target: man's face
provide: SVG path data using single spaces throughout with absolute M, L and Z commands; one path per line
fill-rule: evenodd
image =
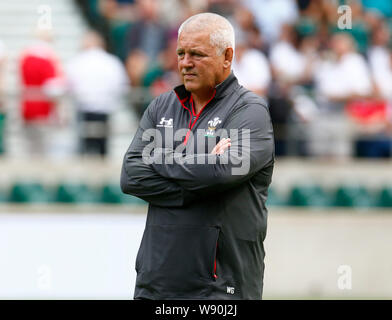
M 351 46 L 350 39 L 341 34 L 337 34 L 333 36 L 331 40 L 331 47 L 335 54 L 339 57 L 340 57 L 347 53 L 351 51 Z
M 215 47 L 210 44 L 210 35 L 208 31 L 187 32 L 185 29 L 180 35 L 177 46 L 178 68 L 181 78 L 187 90 L 194 93 L 200 93 L 209 91 L 224 80 L 224 72 L 225 54 L 217 55 L 217 51 Z

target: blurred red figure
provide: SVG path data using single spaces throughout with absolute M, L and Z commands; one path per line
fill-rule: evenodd
M 60 70 L 60 65 L 56 55 L 50 44 L 51 36 L 49 32 L 41 31 L 37 33 L 37 39 L 29 46 L 22 53 L 19 66 L 20 71 L 22 91 L 21 98 L 22 118 L 27 141 L 29 145 L 30 153 L 44 155 L 48 150 L 48 130 L 47 126 L 52 124 L 55 117 L 55 100 L 52 98 L 57 95 L 62 82 L 62 74 Z
M 58 61 L 53 49 L 51 47 L 48 42 L 41 39 L 25 49 L 22 55 L 20 66 L 21 77 L 23 89 L 22 102 L 23 117 L 24 121 L 41 120 L 47 119 L 51 114 L 55 103 L 48 96 L 48 91 L 50 91 L 51 81 L 60 77 L 60 74 Z

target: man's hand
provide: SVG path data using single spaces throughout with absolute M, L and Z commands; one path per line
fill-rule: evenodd
M 229 148 L 231 145 L 231 139 L 229 138 L 223 138 L 223 139 L 219 141 L 219 143 L 215 146 L 211 152 L 211 154 L 223 154 L 225 150 Z

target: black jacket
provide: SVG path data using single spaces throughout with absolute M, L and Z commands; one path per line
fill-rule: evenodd
M 239 85 L 233 72 L 227 79 L 216 87 L 214 95 L 197 116 L 194 112 L 190 94 L 183 85 L 159 96 L 151 103 L 141 119 L 139 128 L 124 158 L 121 179 L 121 185 L 123 192 L 139 197 L 149 202 L 146 226 L 136 261 L 137 276 L 134 298 L 167 299 L 260 299 L 262 295 L 264 266 L 264 251 L 263 242 L 266 236 L 267 212 L 265 205 L 268 187 L 271 181 L 274 161 L 273 133 L 268 109 L 263 99 Z M 232 146 L 222 155 L 211 155 L 211 150 L 225 133 L 225 128 L 232 141 Z

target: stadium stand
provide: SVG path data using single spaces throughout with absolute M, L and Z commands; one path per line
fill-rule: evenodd
M 383 207 L 392 207 L 392 185 L 390 186 L 388 186 L 382 187 L 378 195 L 378 200 L 377 202 L 378 206 Z
M 338 169 L 341 175 L 332 174 L 337 148 L 328 135 L 333 134 L 339 141 L 345 137 L 347 120 L 356 133 L 350 136 L 352 155 L 345 161 L 356 164 L 358 159 L 385 158 L 387 162 L 380 166 L 386 168 L 391 158 L 390 103 L 387 96 L 379 96 L 377 101 L 360 100 L 350 101 L 336 112 L 317 114 L 323 108 L 332 106 L 319 99 L 318 83 L 325 84 L 308 70 L 320 67 L 320 61 L 331 64 L 330 55 L 340 48 L 331 48 L 332 35 L 341 32 L 336 22 L 338 4 L 349 4 L 355 16 L 352 29 L 346 30 L 355 43 L 354 61 L 365 61 L 367 68 L 372 68 L 372 57 L 384 57 L 375 66 L 378 77 L 388 80 L 392 72 L 384 72 L 388 65 L 386 57 L 391 54 L 389 33 L 392 29 L 390 6 L 384 1 L 341 1 L 334 3 L 327 1 L 282 1 L 285 17 L 275 21 L 281 33 L 263 27 L 271 20 L 258 11 L 262 3 L 244 1 L 242 6 L 231 0 L 194 2 L 173 0 L 160 4 L 156 0 L 144 1 L 90 0 L 86 1 L 52 0 L 42 4 L 35 1 L 18 0 L 0 3 L 0 40 L 4 45 L 7 58 L 4 75 L 4 112 L 0 113 L 0 152 L 4 165 L 12 170 L 3 178 L 0 202 L 18 202 L 122 204 L 146 204 L 141 200 L 122 194 L 116 179 L 119 171 L 111 172 L 113 165 L 104 162 L 96 165 L 95 159 L 86 158 L 82 165 L 98 168 L 106 173 L 96 178 L 96 172 L 80 176 L 85 167 L 79 168 L 76 144 L 78 130 L 74 103 L 65 95 L 60 98 L 60 110 L 65 110 L 66 125 L 57 127 L 53 152 L 49 167 L 57 178 L 42 178 L 46 175 L 33 175 L 31 180 L 24 180 L 23 172 L 33 172 L 38 165 L 31 162 L 24 146 L 19 110 L 20 86 L 18 74 L 18 60 L 23 50 L 30 42 L 37 23 L 49 12 L 54 34 L 53 46 L 64 66 L 78 51 L 82 37 L 88 29 L 93 28 L 102 34 L 106 41 L 108 51 L 119 56 L 131 79 L 139 77 L 132 85 L 123 108 L 113 114 L 108 161 L 120 161 L 136 129 L 138 118 L 153 97 L 172 87 L 176 80 L 175 73 L 176 58 L 174 53 L 178 24 L 188 15 L 201 11 L 212 11 L 229 16 L 241 36 L 241 44 L 265 57 L 270 64 L 271 74 L 267 97 L 270 103 L 276 140 L 277 170 L 269 194 L 267 205 L 317 208 L 348 207 L 357 208 L 370 207 L 391 208 L 391 179 L 380 174 L 380 182 L 364 179 L 358 182 L 356 174 L 349 174 L 353 167 L 348 165 Z M 130 34 L 137 23 L 143 25 L 143 19 L 138 12 L 149 19 L 156 14 L 167 30 L 169 41 L 154 63 L 137 54 L 129 62 Z M 67 159 L 81 171 L 69 176 L 53 167 Z M 320 160 L 313 165 L 298 163 L 295 157 Z M 272 16 L 276 13 L 274 8 L 263 2 L 263 6 Z M 299 63 L 289 63 L 282 74 L 280 68 L 293 59 Z M 365 171 L 371 172 L 371 164 L 363 164 Z M 319 171 L 317 180 L 308 172 Z M 317 77 L 328 78 L 328 73 L 320 73 Z M 304 172 L 307 179 L 293 173 Z M 342 182 L 341 177 L 347 174 L 351 177 Z M 337 126 L 343 118 L 346 124 Z M 324 164 L 331 161 L 331 169 Z M 11 172 L 22 170 L 20 175 Z M 129 71 L 136 66 L 141 69 Z M 380 92 L 389 92 L 384 87 Z M 318 153 L 319 149 L 326 153 Z

